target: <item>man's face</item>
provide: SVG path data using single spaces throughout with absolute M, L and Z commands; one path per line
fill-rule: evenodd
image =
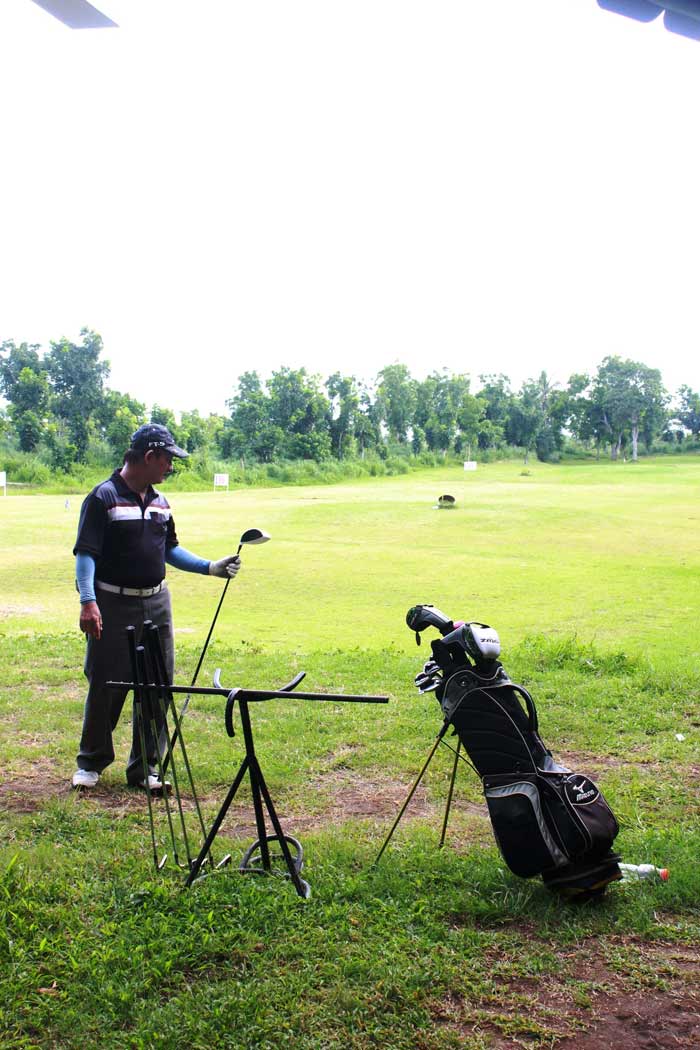
M 162 483 L 173 471 L 172 462 L 173 458 L 171 454 L 167 452 L 157 452 L 153 450 L 149 450 L 145 456 L 145 462 L 149 469 L 148 478 L 149 483 L 154 484 Z

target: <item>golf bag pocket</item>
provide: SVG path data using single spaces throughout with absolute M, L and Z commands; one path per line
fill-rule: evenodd
M 564 867 L 579 860 L 591 861 L 607 854 L 619 829 L 613 813 L 597 787 L 589 778 L 578 773 L 541 772 L 531 775 L 500 775 L 483 778 L 484 792 L 496 840 L 504 860 L 513 873 L 523 878 Z
M 543 806 L 536 775 L 528 776 L 499 775 L 484 778 L 484 792 L 497 844 L 506 863 L 514 874 L 525 878 L 540 874 L 544 870 L 565 865 L 569 859 L 559 846 L 548 824 Z
M 586 776 L 578 773 L 557 773 L 539 772 L 538 781 L 543 807 L 548 816 L 550 825 L 558 838 L 564 851 L 573 862 L 584 857 L 591 859 L 603 856 L 609 851 L 619 830 L 617 821 L 608 804 L 594 782 Z

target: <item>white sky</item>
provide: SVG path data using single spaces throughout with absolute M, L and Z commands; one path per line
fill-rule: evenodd
M 401 360 L 418 378 L 443 365 L 456 373 L 506 372 L 516 385 L 544 368 L 559 383 L 616 353 L 659 368 L 670 391 L 683 382 L 700 389 L 700 312 L 697 301 L 700 241 L 700 44 L 609 13 L 584 0 L 94 0 L 121 28 L 72 32 L 28 0 L 0 0 L 0 338 L 43 344 L 91 326 L 103 336 L 114 388 L 172 408 L 223 412 L 240 372 L 302 366 L 325 377 L 337 370 L 371 380 L 384 365 Z

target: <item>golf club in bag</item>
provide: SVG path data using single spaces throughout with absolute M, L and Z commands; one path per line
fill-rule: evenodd
M 593 780 L 556 762 L 540 738 L 536 707 L 528 691 L 511 680 L 498 660 L 501 645 L 496 630 L 482 623 L 454 621 L 432 605 L 417 605 L 410 609 L 405 620 L 420 644 L 422 630 L 434 626 L 442 636 L 431 641 L 432 657 L 414 679 L 420 693 L 435 692 L 444 716 L 443 726 L 409 798 L 415 790 L 429 762 L 450 726 L 459 737 L 443 831 L 444 838 L 459 753 L 463 747 L 470 765 L 480 775 L 496 842 L 511 872 L 524 878 L 541 875 L 546 886 L 572 898 L 588 898 L 602 894 L 609 883 L 620 879 L 619 858 L 611 848 L 619 829 L 615 816 Z

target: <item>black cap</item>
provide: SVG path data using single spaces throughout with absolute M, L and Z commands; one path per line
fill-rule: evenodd
M 130 447 L 136 451 L 146 452 L 150 450 L 167 453 L 178 458 L 187 458 L 189 454 L 176 444 L 170 431 L 163 425 L 155 423 L 142 425 L 132 436 Z

